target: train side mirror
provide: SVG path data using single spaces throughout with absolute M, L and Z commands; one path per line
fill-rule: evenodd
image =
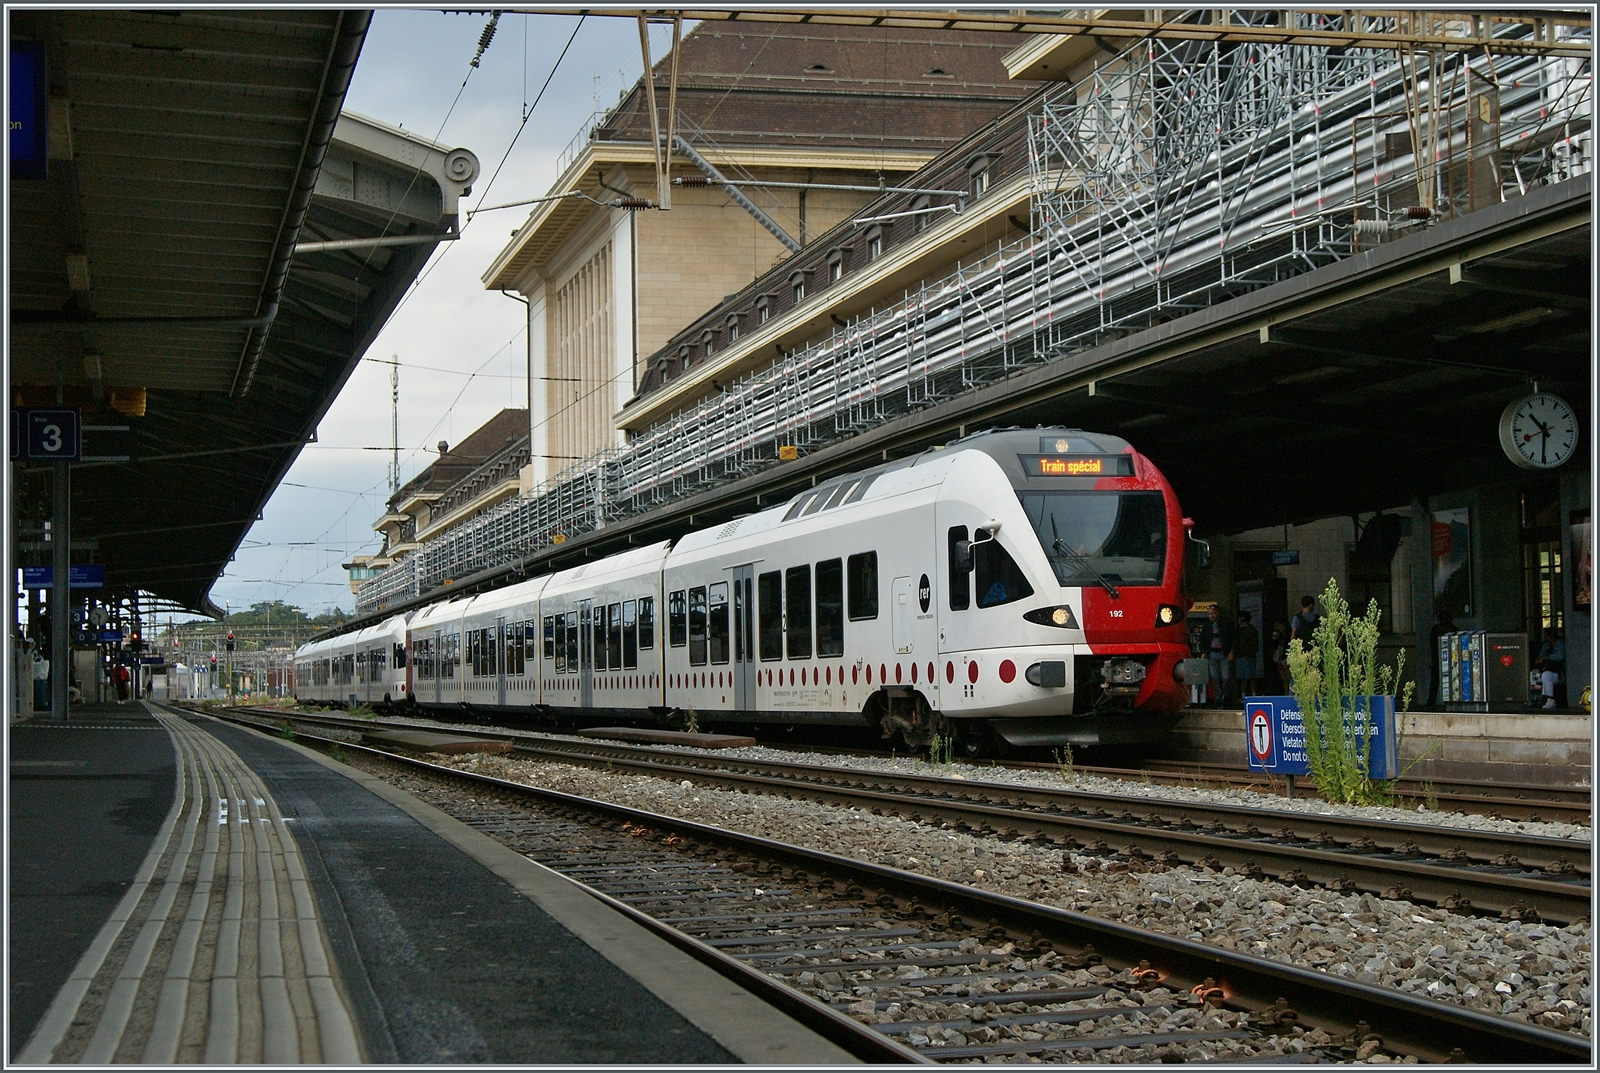
M 973 568 L 973 560 L 971 546 L 971 542 L 966 540 L 958 540 L 955 545 L 956 568 L 963 572 L 970 572 Z
M 1198 566 L 1203 569 L 1209 566 L 1212 551 L 1210 543 L 1194 536 L 1193 531 L 1193 520 L 1185 518 L 1183 522 L 1188 540 L 1197 546 L 1196 555 L 1196 561 Z

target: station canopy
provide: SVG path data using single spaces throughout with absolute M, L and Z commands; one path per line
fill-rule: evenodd
M 13 407 L 81 407 L 86 460 L 72 467 L 71 540 L 92 550 L 73 555 L 104 564 L 108 595 L 142 590 L 187 609 L 216 614 L 207 594 L 369 346 L 444 234 L 456 228 L 456 201 L 477 173 L 477 159 L 341 110 L 372 13 L 318 9 L 112 11 L 72 9 L 11 11 L 11 55 L 27 52 L 38 68 L 47 171 L 43 178 L 14 177 L 10 187 L 9 385 Z M 25 528 L 48 516 L 48 482 L 24 472 L 14 484 L 13 512 Z M 392 236 L 401 244 L 329 249 L 327 243 Z

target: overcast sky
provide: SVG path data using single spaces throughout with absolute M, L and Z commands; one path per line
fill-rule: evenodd
M 476 216 L 460 241 L 441 246 L 322 421 L 316 444 L 304 450 L 210 594 L 217 606 L 237 609 L 276 598 L 313 612 L 355 605 L 341 564 L 354 554 L 378 549 L 380 542 L 370 528 L 389 494 L 386 475 L 391 438 L 390 361 L 400 362 L 399 434 L 402 483 L 430 464 L 438 440 L 456 444 L 501 408 L 526 406 L 525 306 L 484 287 L 479 278 L 527 215 L 527 209 L 510 209 Z M 489 17 L 418 10 L 377 10 L 344 107 L 477 155 L 483 170 L 463 208 L 542 196 L 556 178 L 556 160 L 592 111 L 612 105 L 642 70 L 636 21 L 620 18 L 557 16 L 504 15 L 478 69 L 468 67 Z M 490 179 L 576 26 L 577 35 L 491 188 Z M 670 42 L 670 26 L 653 28 L 652 56 L 658 58 Z

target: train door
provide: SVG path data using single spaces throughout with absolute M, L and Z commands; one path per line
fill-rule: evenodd
M 909 577 L 898 577 L 893 579 L 891 594 L 891 612 L 893 641 L 896 654 L 909 654 L 913 652 L 913 627 L 915 608 L 912 602 L 915 596 L 913 579 Z
M 754 565 L 744 565 L 732 569 L 734 633 L 734 698 L 736 711 L 755 711 L 756 649 L 754 627 Z
M 507 699 L 507 684 L 506 679 L 508 656 L 505 618 L 502 616 L 497 619 L 496 632 L 497 705 L 502 708 L 506 707 Z
M 588 708 L 593 707 L 593 674 L 594 660 L 593 637 L 593 603 L 589 600 L 580 601 L 578 639 L 579 647 L 580 699 L 581 707 Z
M 430 662 L 433 680 L 432 684 L 433 702 L 437 704 L 444 702 L 442 694 L 443 688 L 443 659 L 445 655 L 443 647 L 443 632 L 436 628 L 433 632 L 431 643 L 432 658 Z

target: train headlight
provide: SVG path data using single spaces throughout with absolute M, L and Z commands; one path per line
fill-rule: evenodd
M 1078 623 L 1070 606 L 1060 605 L 1058 606 L 1035 609 L 1024 614 L 1025 620 L 1041 625 L 1069 629 L 1079 629 Z
M 1158 607 L 1156 615 L 1156 624 L 1157 628 L 1171 626 L 1180 621 L 1182 617 L 1182 611 L 1174 605 L 1163 604 Z

